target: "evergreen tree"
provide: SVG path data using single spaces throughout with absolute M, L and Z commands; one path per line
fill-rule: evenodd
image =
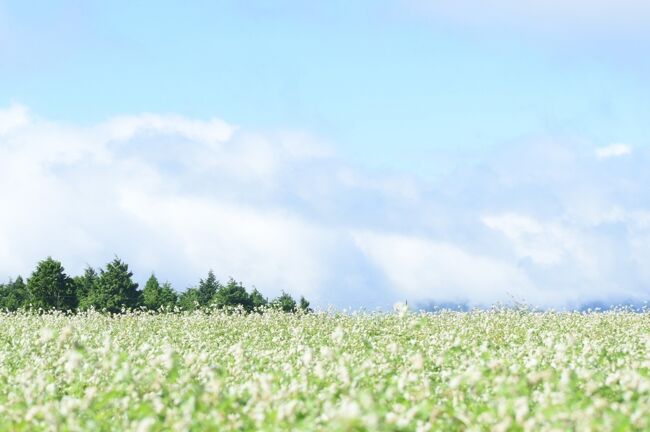
M 198 292 L 197 288 L 190 288 L 179 295 L 178 304 L 180 308 L 187 311 L 191 311 L 196 310 L 199 305 L 198 298 Z
M 15 281 L 11 281 L 11 280 L 0 289 L 0 308 L 9 310 L 10 311 L 15 311 L 21 308 L 28 306 L 27 301 L 28 294 L 26 286 L 21 276 L 18 276 Z
M 281 295 L 272 301 L 271 305 L 276 308 L 285 312 L 295 312 L 297 306 L 295 300 L 288 294 L 283 291 Z
M 235 307 L 240 305 L 244 307 L 245 310 L 250 311 L 252 308 L 252 304 L 250 296 L 240 282 L 235 281 L 232 277 L 229 281 L 225 286 L 223 286 L 219 289 L 214 297 L 214 303 L 219 307 Z
M 38 263 L 37 267 L 28 280 L 27 287 L 29 302 L 36 308 L 66 310 L 70 310 L 76 308 L 77 304 L 77 298 L 73 281 L 69 276 L 65 274 L 64 269 L 60 262 L 49 257 Z
M 143 290 L 143 302 L 144 306 L 151 310 L 158 310 L 162 304 L 160 304 L 161 288 L 160 283 L 153 272 L 150 277 L 147 281 Z
M 90 294 L 93 290 L 98 279 L 97 272 L 91 267 L 87 265 L 83 275 L 74 277 L 74 279 L 76 294 L 79 304 L 79 309 L 85 310 L 90 307 Z
M 301 296 L 299 302 L 299 309 L 304 312 L 307 313 L 313 312 L 312 308 L 310 306 L 310 302 L 306 300 L 304 296 Z
M 138 307 L 141 303 L 141 293 L 138 289 L 138 284 L 132 280 L 133 273 L 129 271 L 128 265 L 116 257 L 113 261 L 107 264 L 106 269 L 102 269 L 99 276 L 88 297 L 88 304 L 93 306 L 99 310 L 106 310 L 110 312 L 118 312 L 124 307 L 131 309 Z
M 160 300 L 161 305 L 168 308 L 172 308 L 177 304 L 178 300 L 178 296 L 176 292 L 172 287 L 172 286 L 169 282 L 165 282 L 161 287 L 161 291 Z
M 250 299 L 251 305 L 252 310 L 257 310 L 267 305 L 268 301 L 255 287 L 250 295 Z
M 224 285 L 220 284 L 211 269 L 205 279 L 201 279 L 197 287 L 192 287 L 179 295 L 167 281 L 161 285 L 153 272 L 146 284 L 143 291 L 139 291 L 127 264 L 117 257 L 98 272 L 90 266 L 86 267 L 83 275 L 70 278 L 66 273 L 61 263 L 49 257 L 39 263 L 26 284 L 20 276 L 6 284 L 0 284 L 0 308 L 12 311 L 25 307 L 66 310 L 94 308 L 115 313 L 125 309 L 133 309 L 142 305 L 151 310 L 158 310 L 164 308 L 171 310 L 175 306 L 190 311 L 213 304 L 220 308 L 241 307 L 248 312 L 260 309 L 268 305 L 286 312 L 312 312 L 309 302 L 302 295 L 298 303 L 288 294 L 283 291 L 280 296 L 270 301 L 256 288 L 249 294 L 243 285 L 232 278 Z
M 220 283 L 217 280 L 212 270 L 209 270 L 206 280 L 201 279 L 198 286 L 197 295 L 197 300 L 202 307 L 209 306 L 214 299 L 216 293 L 221 287 Z
M 162 307 L 173 307 L 176 302 L 176 294 L 173 290 L 170 283 L 166 282 L 161 286 L 158 281 L 155 275 L 153 273 L 147 282 L 143 291 L 143 303 L 149 310 L 158 310 Z

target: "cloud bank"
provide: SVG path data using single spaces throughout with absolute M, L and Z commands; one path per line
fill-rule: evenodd
M 101 266 L 116 254 L 130 263 L 141 281 L 153 270 L 180 290 L 192 285 L 211 267 L 222 280 L 232 275 L 272 296 L 283 290 L 310 298 L 320 307 L 387 307 L 396 300 L 454 302 L 487 305 L 513 298 L 541 306 L 563 307 L 596 300 L 647 299 L 650 295 L 650 230 L 649 151 L 620 144 L 601 148 L 573 139 L 539 139 L 505 147 L 478 165 L 461 167 L 450 176 L 429 184 L 409 175 L 370 173 L 344 163 L 328 145 L 304 132 L 264 132 L 243 130 L 218 119 L 200 120 L 173 115 L 146 114 L 116 117 L 100 124 L 85 126 L 55 122 L 32 115 L 25 107 L 15 105 L 0 112 L 0 278 L 28 275 L 37 260 L 49 255 L 61 259 L 71 274 L 81 272 L 85 265 Z

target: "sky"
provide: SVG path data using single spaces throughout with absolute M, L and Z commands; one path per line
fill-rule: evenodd
M 397 300 L 415 304 L 453 302 L 485 305 L 516 300 L 542 307 L 570 307 L 589 302 L 643 301 L 650 297 L 650 184 L 647 126 L 650 121 L 650 6 L 641 0 L 487 1 L 398 0 L 305 2 L 299 1 L 92 1 L 0 1 L 0 280 L 29 275 L 36 262 L 51 254 L 75 275 L 88 264 L 98 268 L 117 255 L 129 263 L 141 283 L 153 272 L 182 292 L 212 268 L 221 280 L 232 276 L 272 297 L 283 291 L 308 297 L 317 307 L 387 308 Z

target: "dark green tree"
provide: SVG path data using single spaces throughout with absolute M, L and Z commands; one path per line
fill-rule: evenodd
M 182 309 L 187 311 L 191 311 L 195 310 L 199 307 L 198 296 L 198 292 L 197 288 L 188 288 L 187 290 L 181 293 L 178 299 L 178 306 Z
M 147 281 L 143 290 L 143 305 L 151 310 L 155 310 L 159 309 L 161 305 L 160 303 L 161 287 L 157 278 L 153 272 L 150 277 Z
M 310 306 L 310 302 L 306 300 L 305 296 L 301 296 L 299 302 L 298 306 L 301 311 L 307 313 L 313 312 L 312 308 Z
M 166 282 L 161 286 L 161 290 L 160 301 L 162 306 L 170 308 L 174 307 L 178 301 L 178 296 L 176 292 L 172 287 L 171 283 Z
M 243 306 L 244 309 L 248 311 L 252 310 L 252 303 L 249 295 L 241 283 L 236 281 L 232 278 L 230 278 L 227 284 L 221 287 L 216 293 L 214 297 L 214 304 L 221 308 L 226 307 L 230 307 Z
M 0 308 L 9 310 L 10 311 L 15 311 L 21 308 L 28 306 L 27 301 L 28 294 L 27 292 L 27 288 L 21 276 L 18 276 L 15 281 L 10 281 L 6 284 L 0 286 Z
M 82 276 L 75 276 L 74 279 L 76 294 L 79 304 L 79 309 L 86 310 L 90 305 L 90 294 L 93 290 L 98 279 L 97 273 L 91 266 L 87 266 Z
M 113 261 L 107 264 L 106 269 L 102 269 L 99 276 L 88 297 L 88 304 L 99 310 L 106 310 L 109 312 L 119 312 L 124 307 L 128 309 L 132 309 L 138 307 L 141 303 L 141 293 L 138 289 L 138 284 L 132 280 L 133 273 L 129 271 L 128 265 L 116 257 Z
M 203 279 L 200 280 L 197 291 L 197 300 L 201 307 L 209 306 L 212 302 L 217 292 L 221 287 L 212 270 L 209 270 L 208 274 L 205 280 Z
M 63 267 L 60 262 L 49 257 L 38 263 L 35 270 L 27 281 L 28 298 L 33 307 L 47 309 L 70 310 L 75 309 L 77 305 L 77 298 L 73 281 L 65 272 Z
M 20 276 L 16 280 L 0 285 L 0 308 L 14 311 L 24 307 L 67 310 L 93 308 L 113 312 L 119 312 L 123 309 L 133 309 L 143 305 L 151 310 L 158 310 L 162 307 L 169 308 L 176 306 L 189 311 L 212 305 L 222 308 L 241 307 L 248 312 L 260 309 L 268 305 L 286 312 L 313 312 L 309 303 L 302 295 L 298 303 L 288 294 L 283 291 L 280 296 L 270 301 L 261 294 L 256 288 L 249 294 L 243 285 L 232 278 L 224 285 L 220 284 L 211 269 L 205 279 L 201 279 L 197 287 L 190 288 L 181 294 L 177 294 L 168 282 L 161 284 L 153 273 L 147 282 L 143 291 L 139 291 L 127 264 L 116 258 L 97 273 L 92 267 L 88 266 L 83 275 L 72 278 L 67 276 L 61 263 L 49 257 L 39 263 L 26 284 Z
M 258 288 L 254 288 L 250 295 L 250 298 L 251 306 L 253 310 L 257 310 L 264 307 L 268 305 L 268 300 L 256 289 Z
M 144 306 L 151 310 L 158 310 L 162 307 L 172 307 L 176 304 L 177 297 L 170 284 L 166 282 L 161 286 L 158 280 L 153 273 L 147 282 L 143 291 L 143 302 Z
M 295 312 L 297 307 L 295 300 L 288 294 L 283 291 L 282 290 L 282 294 L 271 302 L 271 305 L 276 308 L 285 312 Z

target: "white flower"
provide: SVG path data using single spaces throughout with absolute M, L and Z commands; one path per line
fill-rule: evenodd
M 310 365 L 313 358 L 312 350 L 311 349 L 307 347 L 304 351 L 302 357 L 302 361 L 305 366 L 309 366 Z
M 338 415 L 343 418 L 350 420 L 355 419 L 359 417 L 361 412 L 359 405 L 353 400 L 346 399 L 342 401 L 342 402 L 340 407 L 338 411 Z
M 46 343 L 53 339 L 54 335 L 54 334 L 53 330 L 47 327 L 45 327 L 41 329 L 40 336 L 40 342 L 42 343 Z
M 419 370 L 423 369 L 424 363 L 424 359 L 421 353 L 419 352 L 411 356 L 410 360 L 412 369 L 417 370 Z
M 529 411 L 528 401 L 526 397 L 519 397 L 515 402 L 515 418 L 517 422 L 522 423 Z
M 69 350 L 65 356 L 66 360 L 64 364 L 64 369 L 67 374 L 70 374 L 74 372 L 80 364 L 82 359 L 81 355 L 78 351 L 74 350 Z
M 135 428 L 136 432 L 147 432 L 155 425 L 156 421 L 154 418 L 150 417 L 146 417 L 138 422 L 136 429 Z
M 340 327 L 336 327 L 336 329 L 332 332 L 331 337 L 331 338 L 334 343 L 334 344 L 339 345 L 342 343 L 344 336 L 344 332 L 342 328 Z
M 398 302 L 393 305 L 393 310 L 399 315 L 397 316 L 403 317 L 408 313 L 409 309 L 409 307 L 407 303 L 403 302 Z

